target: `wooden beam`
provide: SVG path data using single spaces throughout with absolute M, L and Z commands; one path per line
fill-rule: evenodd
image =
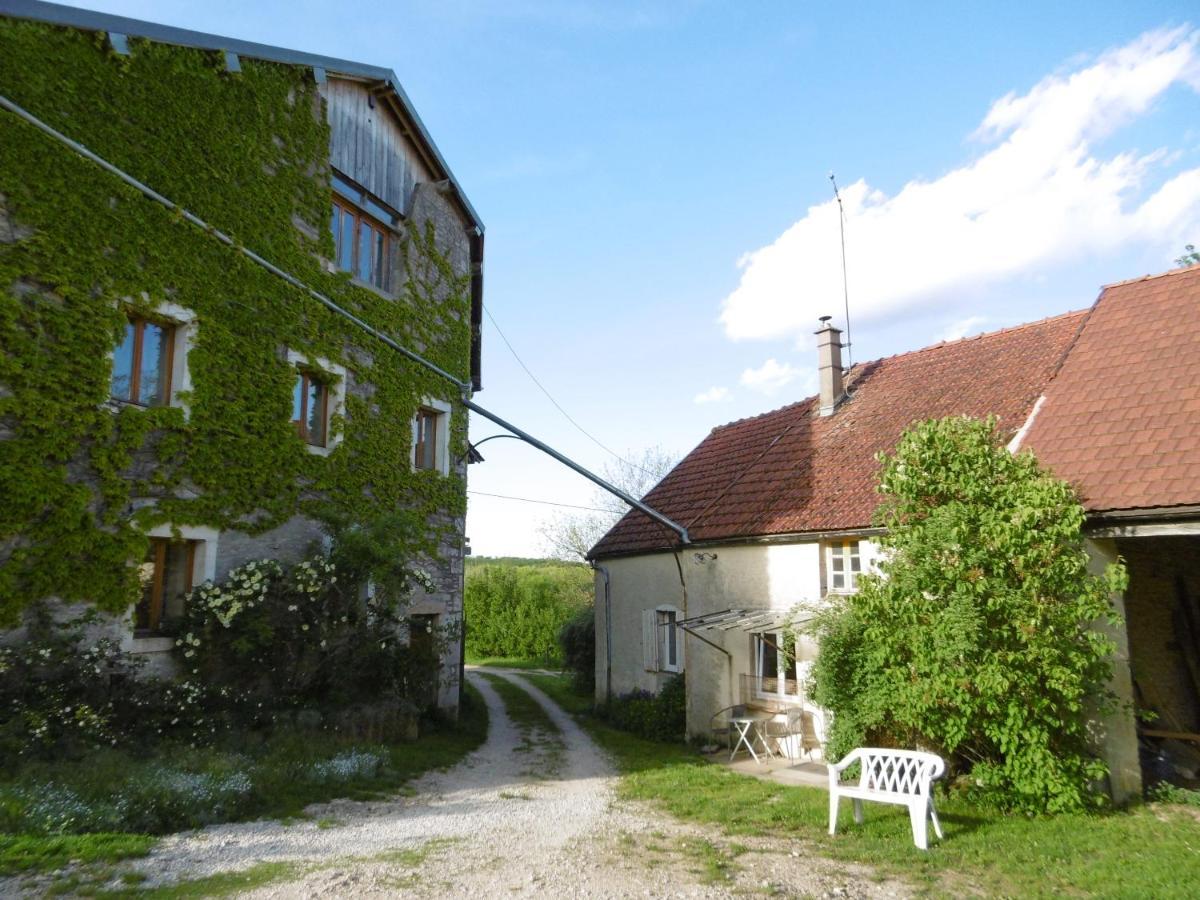
M 1188 732 L 1159 730 L 1155 729 L 1140 729 L 1143 736 L 1189 741 L 1200 743 L 1200 734 Z

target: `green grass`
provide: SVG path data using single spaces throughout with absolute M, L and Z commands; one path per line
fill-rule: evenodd
M 100 802 L 158 764 L 189 772 L 249 771 L 252 775 L 252 791 L 237 809 L 212 811 L 205 821 L 234 821 L 256 818 L 303 819 L 306 805 L 338 798 L 373 799 L 405 792 L 406 783 L 430 770 L 449 768 L 485 741 L 488 727 L 486 704 L 471 686 L 458 723 L 426 731 L 416 743 L 365 747 L 385 753 L 385 765 L 377 775 L 324 783 L 301 777 L 315 763 L 364 744 L 347 738 L 319 733 L 280 733 L 264 740 L 244 735 L 241 745 L 204 748 L 166 747 L 153 758 L 137 758 L 113 751 L 92 754 L 79 761 L 34 765 L 0 780 L 0 786 L 13 780 L 32 785 L 50 783 L 68 787 L 86 801 Z M 88 866 L 146 854 L 157 839 L 138 833 L 48 834 L 0 834 L 0 875 L 54 871 L 75 860 Z M 318 820 L 319 827 L 337 827 L 333 819 Z
M 469 654 L 465 656 L 465 663 L 471 665 L 498 668 L 506 668 L 527 670 L 532 669 L 542 669 L 557 670 L 561 668 L 561 664 L 554 660 L 529 659 L 516 657 L 475 657 Z
M 358 862 L 381 862 L 413 869 L 422 865 L 431 854 L 457 843 L 457 839 L 433 839 L 418 847 L 386 851 L 371 856 L 331 859 L 319 863 L 290 861 L 263 862 L 241 871 L 221 873 L 147 889 L 138 886 L 136 878 L 121 888 L 107 889 L 99 887 L 100 879 L 94 878 L 90 881 L 76 879 L 60 881 L 57 886 L 87 895 L 109 898 L 133 898 L 137 900 L 175 900 L 179 898 L 221 897 L 239 895 L 270 884 L 294 880 L 307 874 Z M 403 883 L 394 885 L 412 887 L 416 875 L 410 874 Z M 111 880 L 112 872 L 106 872 L 100 877 L 104 880 Z
M 360 858 L 367 861 L 384 862 L 411 868 L 415 868 L 423 864 L 432 853 L 451 847 L 460 842 L 460 838 L 436 838 L 430 840 L 418 847 L 384 851 L 373 856 Z
M 293 879 L 318 867 L 306 866 L 299 862 L 265 862 L 237 872 L 224 872 L 201 878 L 187 880 L 146 890 L 135 885 L 112 890 L 103 890 L 92 892 L 94 896 L 110 898 L 136 898 L 140 900 L 183 900 L 187 898 L 202 898 L 225 897 L 239 895 L 270 884 Z
M 854 825 L 849 802 L 844 802 L 837 836 L 828 837 L 828 793 L 816 788 L 784 786 L 737 774 L 708 762 L 687 747 L 645 741 L 585 717 L 591 699 L 572 694 L 567 679 L 530 676 L 530 680 L 575 715 L 597 742 L 609 752 L 623 775 L 619 791 L 623 797 L 651 802 L 680 819 L 719 826 L 727 833 L 797 839 L 827 857 L 869 865 L 936 895 L 1050 896 L 1068 894 L 1113 897 L 1193 897 L 1200 882 L 1200 822 L 1194 810 L 1177 804 L 1152 803 L 1108 814 L 1030 818 L 979 808 L 953 798 L 938 799 L 946 840 L 932 839 L 927 854 L 914 848 L 906 809 L 867 803 L 865 825 Z
M 13 835 L 0 835 L 0 876 L 7 876 L 29 871 L 53 871 L 76 861 L 87 864 L 110 863 L 125 859 L 145 856 L 156 842 L 155 838 L 145 835 L 97 833 L 93 834 L 49 836 Z

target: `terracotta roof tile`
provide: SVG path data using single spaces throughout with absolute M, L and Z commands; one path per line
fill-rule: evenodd
M 904 428 L 915 421 L 955 414 L 999 416 L 1001 429 L 1012 433 L 1025 422 L 1039 394 L 1046 398 L 1023 444 L 1062 477 L 1074 482 L 1089 512 L 1152 508 L 1168 515 L 1172 507 L 1200 504 L 1200 266 L 1108 285 L 1092 309 L 858 365 L 850 375 L 851 396 L 831 417 L 818 417 L 816 397 L 716 429 L 646 497 L 648 503 L 688 527 L 695 541 L 849 529 L 868 525 L 879 500 L 875 492 L 876 452 L 892 448 Z M 628 513 L 592 550 L 593 557 L 663 550 L 674 544 L 674 534 L 638 512 Z
M 1025 442 L 1046 464 L 1075 484 L 1088 510 L 1094 512 L 1200 504 L 1200 265 L 1108 286 L 1097 301 L 1082 332 L 1048 391 L 1046 401 Z M 1103 446 L 1103 453 L 1091 453 L 1090 446 Z
M 716 428 L 645 498 L 649 505 L 688 527 L 694 541 L 868 527 L 879 498 L 875 491 L 876 453 L 893 447 L 904 429 L 916 421 L 956 414 L 999 417 L 1001 430 L 1011 434 L 1023 424 L 1078 332 L 1087 312 L 1074 312 L 1045 320 L 857 365 L 848 377 L 851 395 L 832 416 L 819 417 L 815 396 L 769 413 Z M 662 550 L 674 544 L 675 534 L 637 511 L 630 511 L 592 550 L 593 557 Z

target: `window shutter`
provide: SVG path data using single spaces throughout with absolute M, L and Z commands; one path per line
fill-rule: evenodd
M 656 609 L 643 610 L 643 632 L 642 636 L 643 652 L 643 663 L 646 671 L 656 672 L 659 668 L 658 653 L 657 614 Z

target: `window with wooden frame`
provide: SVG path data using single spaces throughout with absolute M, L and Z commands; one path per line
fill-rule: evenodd
M 837 592 L 852 592 L 857 590 L 859 577 L 861 573 L 861 560 L 858 540 L 834 542 L 830 547 L 830 577 L 829 590 Z
M 391 261 L 393 253 L 393 229 L 397 227 L 401 218 L 399 214 L 339 173 L 335 172 L 332 179 L 334 194 L 332 201 L 331 229 L 335 248 L 334 262 L 338 269 L 349 272 L 357 279 L 384 291 L 391 291 Z
M 326 447 L 328 433 L 329 387 L 324 379 L 308 370 L 301 369 L 297 373 L 293 394 L 293 404 L 292 421 L 302 439 L 311 446 Z
M 414 449 L 414 467 L 420 470 L 439 470 L 439 457 L 438 436 L 441 412 L 421 406 L 417 412 L 415 422 Z
M 182 616 L 185 596 L 191 591 L 198 541 L 190 540 L 175 541 L 167 538 L 151 538 L 147 557 L 140 570 L 142 596 L 135 608 L 135 635 L 152 635 L 161 632 L 165 624 Z
M 110 395 L 114 400 L 150 407 L 168 405 L 171 399 L 175 336 L 175 326 L 141 317 L 130 315 L 124 337 L 114 353 Z

